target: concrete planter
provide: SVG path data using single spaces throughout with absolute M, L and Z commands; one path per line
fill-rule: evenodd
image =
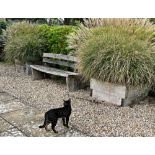
M 15 69 L 17 73 L 24 73 L 25 71 L 25 67 L 19 60 L 15 59 Z
M 143 99 L 147 96 L 148 92 L 148 88 L 142 88 L 144 89 L 136 88 L 127 88 L 126 86 L 113 84 L 111 83 L 107 83 L 103 82 L 93 79 L 91 79 L 90 83 L 90 87 L 92 90 L 92 97 L 98 100 L 103 101 L 109 102 L 121 106 L 119 105 L 124 106 L 129 105 L 133 103 L 133 101 L 138 101 Z
M 27 62 L 25 65 L 20 62 L 20 61 L 16 59 L 15 62 L 15 69 L 17 73 L 25 73 L 27 75 L 32 75 L 32 70 L 30 66 L 32 63 Z
M 29 66 L 33 64 L 28 62 L 27 62 L 25 65 L 25 73 L 28 75 L 32 75 L 32 68 Z

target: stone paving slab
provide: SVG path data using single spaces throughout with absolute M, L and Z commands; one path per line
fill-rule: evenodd
M 27 136 L 24 134 L 16 128 L 11 128 L 13 129 L 8 129 L 7 131 L 0 133 L 0 136 L 3 137 L 23 137 Z
M 13 101 L 4 102 L 0 101 L 0 113 L 4 113 L 14 111 L 16 110 L 25 108 L 26 106 L 18 100 L 11 100 Z
M 0 101 L 7 101 L 15 99 L 13 96 L 9 95 L 6 93 L 2 93 L 4 92 L 0 93 Z
M 13 128 L 13 126 L 4 120 L 5 119 L 0 118 L 0 133 L 8 130 L 9 129 Z
M 42 113 L 37 109 L 30 107 L 28 107 L 26 108 L 14 111 L 7 113 L 2 114 L 1 116 L 13 124 L 13 125 L 18 126 L 24 125 L 26 123 L 33 121 L 43 120 L 44 116 L 44 114 Z
M 62 119 L 59 119 L 57 125 L 56 124 L 56 129 L 58 132 L 58 134 L 54 133 L 51 128 L 51 123 L 48 127 L 50 131 L 47 132 L 44 128 L 40 129 L 38 125 L 42 125 L 44 121 L 44 113 L 37 109 L 29 106 L 27 106 L 18 100 L 9 95 L 5 93 L 0 93 L 0 136 L 20 137 L 26 136 L 35 137 L 79 137 L 86 136 L 81 133 L 82 132 L 75 131 L 72 127 L 70 128 L 69 129 L 63 126 Z
M 38 128 L 40 127 L 38 126 L 43 124 L 43 121 L 32 121 L 30 122 L 25 124 L 21 126 L 19 126 L 20 130 L 21 130 L 27 135 L 31 137 L 53 137 L 61 135 L 66 133 L 69 129 L 63 126 L 64 125 L 60 122 L 62 121 L 58 121 L 58 122 L 55 128 L 58 132 L 58 134 L 54 133 L 51 129 L 51 125 L 48 126 L 48 129 L 51 131 L 47 131 L 43 128 Z
M 51 130 L 51 125 L 48 126 L 48 128 L 52 131 L 46 132 L 44 128 L 42 129 L 39 128 L 39 125 L 42 125 L 44 121 L 44 113 L 42 113 L 37 109 L 30 107 L 27 108 L 2 114 L 2 117 L 9 121 L 12 124 L 17 127 L 27 135 L 30 136 L 39 137 L 46 136 L 44 137 L 54 136 L 58 136 L 59 134 L 63 134 L 69 130 L 65 127 L 63 126 L 62 121 L 63 120 L 59 119 L 57 124 L 56 129 L 56 130 L 60 133 L 56 134 Z

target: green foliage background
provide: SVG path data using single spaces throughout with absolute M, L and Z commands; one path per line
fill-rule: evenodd
M 40 61 L 42 58 L 42 53 L 47 51 L 47 49 L 46 38 L 40 34 L 40 32 L 37 26 L 28 22 L 18 22 L 11 25 L 6 29 L 5 36 L 5 46 L 4 50 L 5 54 L 5 60 L 10 63 L 14 63 L 15 59 L 17 59 L 21 61 L 23 63 L 28 62 L 32 62 L 34 63 Z
M 41 25 L 43 26 L 39 26 L 40 32 L 41 30 L 42 36 L 43 34 L 45 38 L 46 37 L 48 45 L 48 52 L 52 53 L 63 54 L 70 54 L 68 53 L 72 50 L 68 49 L 68 47 L 67 36 L 71 33 L 75 31 L 76 27 L 72 26 L 53 26 Z
M 68 47 L 67 40 L 67 35 L 72 32 L 76 29 L 72 26 L 53 26 L 43 25 L 31 24 L 33 23 L 22 21 L 24 22 L 18 22 L 14 23 L 7 28 L 4 35 L 5 37 L 5 46 L 4 50 L 5 54 L 5 60 L 10 63 L 14 63 L 15 59 L 19 60 L 23 63 L 27 62 L 31 62 L 36 63 L 42 60 L 42 54 L 45 52 L 52 53 L 56 53 L 67 54 L 71 51 L 66 48 Z
M 4 48 L 4 43 L 3 30 L 5 30 L 7 26 L 8 25 L 6 21 L 1 19 L 0 22 L 0 60 L 3 60 L 4 56 L 3 50 Z

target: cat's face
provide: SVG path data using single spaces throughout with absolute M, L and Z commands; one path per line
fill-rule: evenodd
M 71 99 L 69 98 L 68 100 L 64 100 L 64 106 L 67 106 L 71 104 Z

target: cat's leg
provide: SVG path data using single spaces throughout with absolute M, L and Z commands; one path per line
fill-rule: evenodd
M 51 131 L 46 127 L 51 123 L 48 122 L 46 122 L 45 129 L 47 131 Z
M 70 127 L 68 126 L 69 120 L 69 116 L 67 116 L 66 119 L 66 125 L 64 125 L 68 128 Z
M 46 132 L 47 131 L 48 131 L 50 130 L 46 127 L 50 124 L 50 122 L 48 118 L 48 114 L 45 114 L 45 119 L 44 124 Z
M 53 120 L 52 123 L 52 130 L 56 133 L 57 133 L 59 132 L 55 130 L 55 127 L 57 123 L 57 120 Z
M 65 119 L 65 117 L 62 117 L 63 125 L 66 126 Z

